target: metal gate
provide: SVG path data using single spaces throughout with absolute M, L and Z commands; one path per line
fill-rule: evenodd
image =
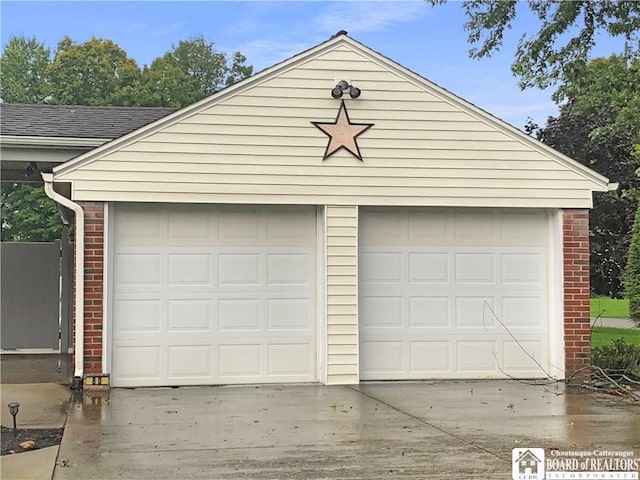
M 1 287 L 0 296 L 1 332 L 0 340 L 2 353 L 18 352 L 23 353 L 66 353 L 71 345 L 72 273 L 72 247 L 65 227 L 61 241 L 49 243 L 24 243 L 4 242 L 0 243 L 0 255 Z

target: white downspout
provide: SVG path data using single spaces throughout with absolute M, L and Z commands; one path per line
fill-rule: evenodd
M 55 191 L 53 187 L 53 174 L 49 173 L 41 173 L 44 183 L 44 189 L 47 196 L 57 203 L 72 210 L 75 214 L 75 316 L 74 375 L 74 379 L 82 381 L 83 375 L 84 351 L 84 212 L 81 206 L 60 194 Z

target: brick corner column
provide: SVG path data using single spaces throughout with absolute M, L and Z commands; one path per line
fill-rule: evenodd
M 589 238 L 589 211 L 585 209 L 568 209 L 563 211 L 563 265 L 564 283 L 563 288 L 564 312 L 565 378 L 577 381 L 586 381 L 590 379 L 591 361 L 590 295 Z
M 103 291 L 104 255 L 104 204 L 100 202 L 78 202 L 83 208 L 85 217 L 84 286 L 84 374 L 103 374 L 102 356 L 103 316 Z

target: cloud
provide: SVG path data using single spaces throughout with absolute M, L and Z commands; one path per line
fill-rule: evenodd
M 416 20 L 430 11 L 425 1 L 406 1 L 380 2 L 376 1 L 335 3 L 318 16 L 315 20 L 324 30 L 337 31 L 342 28 L 347 29 L 349 33 L 364 32 L 376 32 L 383 31 L 397 24 Z
M 291 57 L 308 48 L 308 44 L 271 39 L 256 39 L 242 44 L 236 49 L 246 56 L 249 64 L 253 64 L 255 72 L 262 70 Z
M 346 29 L 350 34 L 366 32 L 380 32 L 395 27 L 399 24 L 414 21 L 427 14 L 430 10 L 424 0 L 362 1 L 349 0 L 340 2 L 330 1 L 300 2 L 268 2 L 253 4 L 251 8 L 240 22 L 236 22 L 228 27 L 229 32 L 243 32 L 243 36 L 253 40 L 240 42 L 231 49 L 241 51 L 254 66 L 254 71 L 259 71 L 289 58 L 327 39 L 341 29 Z M 282 28 L 282 18 L 289 19 L 286 30 Z

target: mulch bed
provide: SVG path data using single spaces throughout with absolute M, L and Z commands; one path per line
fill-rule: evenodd
M 39 449 L 61 444 L 63 432 L 64 428 L 44 429 L 18 429 L 15 436 L 13 429 L 1 426 L 1 455 L 6 455 L 20 453 L 26 451 Z M 24 449 L 20 447 L 20 444 L 31 439 L 35 442 L 35 448 Z

